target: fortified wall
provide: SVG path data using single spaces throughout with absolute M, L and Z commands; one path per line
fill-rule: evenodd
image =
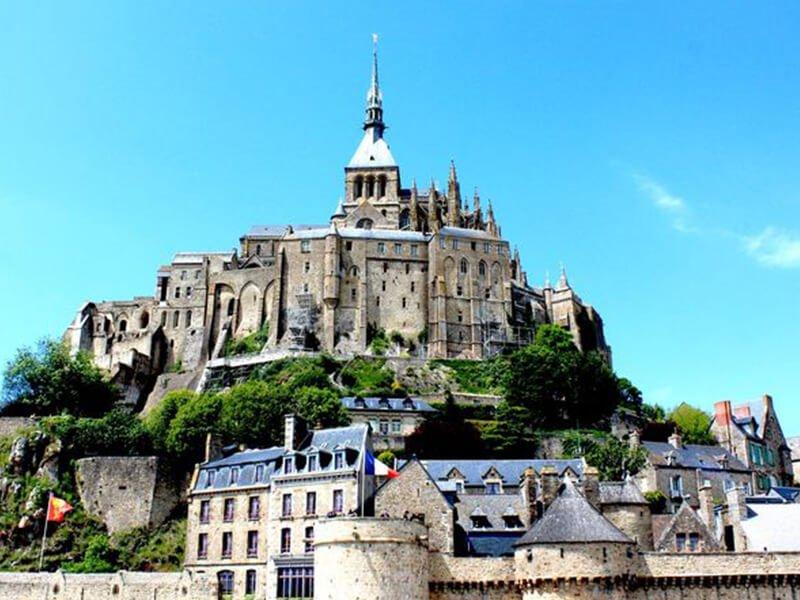
M 193 574 L 186 571 L 173 573 L 158 573 L 120 572 L 108 574 L 66 574 L 60 571 L 55 573 L 0 573 L 0 598 L 12 600 L 188 600 L 213 600 L 217 599 L 216 586 L 201 574 Z
M 428 551 L 427 528 L 419 523 L 397 519 L 357 518 L 322 520 L 318 526 L 315 559 L 316 598 L 331 600 L 381 599 L 386 600 L 520 600 L 595 599 L 600 598 L 642 600 L 717 600 L 749 598 L 757 599 L 796 600 L 800 595 L 800 553 L 668 553 L 638 552 L 633 544 L 617 543 L 550 544 L 518 548 L 514 557 L 495 558 L 463 557 Z

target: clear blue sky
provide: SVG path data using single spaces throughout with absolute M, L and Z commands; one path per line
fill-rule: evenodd
M 554 2 L 342 3 L 78 2 L 0 2 L 0 361 L 7 362 L 17 346 L 63 331 L 84 299 L 122 299 L 154 293 L 156 269 L 179 250 L 229 250 L 252 223 L 325 222 L 343 190 L 343 168 L 359 141 L 373 32 L 380 33 L 381 73 L 389 141 L 405 182 L 446 181 L 449 159 L 455 159 L 464 191 L 479 185 L 483 199 L 492 198 L 504 235 L 519 245 L 530 280 L 539 283 L 563 261 L 579 294 L 602 311 L 617 370 L 643 388 L 647 400 L 671 406 L 683 400 L 709 409 L 715 399 L 750 400 L 772 392 L 787 434 L 800 434 L 797 297 L 800 268 L 800 4 L 789 2 Z

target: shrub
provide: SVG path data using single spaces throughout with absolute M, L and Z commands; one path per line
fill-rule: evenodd
M 666 509 L 667 497 L 660 491 L 657 490 L 653 491 L 644 492 L 644 497 L 649 503 L 652 514 L 663 514 Z
M 267 342 L 269 338 L 269 323 L 265 322 L 260 329 L 239 339 L 229 338 L 226 342 L 222 353 L 224 357 L 259 353 Z

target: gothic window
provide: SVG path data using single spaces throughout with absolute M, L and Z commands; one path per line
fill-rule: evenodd
M 231 298 L 228 303 L 227 310 L 227 316 L 230 316 L 229 317 L 234 315 L 235 307 L 235 299 Z
M 350 270 L 350 273 L 352 277 L 358 277 L 359 273 L 359 270 L 357 266 L 352 266 Z
M 362 197 L 363 193 L 363 176 L 356 176 L 354 184 L 354 198 L 358 198 Z
M 181 296 L 181 290 L 180 286 L 175 286 L 174 291 L 174 297 L 175 299 L 179 299 Z
M 179 325 L 180 312 L 179 311 L 175 311 L 173 315 L 173 327 L 177 328 Z
M 410 212 L 408 209 L 404 209 L 400 212 L 399 219 L 399 229 L 409 229 L 411 225 Z
M 482 261 L 479 264 L 479 276 L 484 277 L 486 274 L 486 263 Z
M 386 193 L 386 189 L 387 181 L 385 176 L 381 175 L 378 179 L 378 192 L 377 197 L 381 198 L 385 197 Z
M 149 323 L 149 314 L 146 310 L 141 312 L 139 326 L 140 324 L 140 329 L 146 329 Z
M 460 272 L 465 275 L 468 273 L 469 269 L 469 265 L 467 260 L 463 258 L 460 262 Z
M 366 177 L 366 197 L 370 198 L 374 196 L 375 181 L 373 177 Z
M 125 319 L 121 319 L 119 323 L 119 327 L 118 328 L 121 333 L 124 333 L 127 329 L 127 322 Z
M 186 314 L 185 322 L 186 328 L 191 327 L 192 321 L 192 312 L 190 309 Z
M 373 221 L 368 218 L 363 218 L 358 220 L 356 224 L 356 228 L 360 229 L 371 230 L 373 227 Z

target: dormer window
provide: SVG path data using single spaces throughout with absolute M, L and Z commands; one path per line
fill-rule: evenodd
M 334 455 L 334 467 L 337 471 L 344 467 L 344 453 L 341 451 L 337 451 Z
M 508 514 L 503 516 L 504 525 L 506 529 L 515 529 L 524 527 L 524 526 L 519 516 L 515 514 L 513 515 Z
M 255 478 L 254 476 L 255 483 L 259 483 L 263 481 L 264 477 L 264 465 L 256 465 L 255 470 Z
M 502 485 L 500 481 L 487 481 L 485 484 L 485 493 L 488 495 L 497 495 L 502 494 Z
M 459 480 L 460 481 L 455 481 L 455 491 L 458 493 L 463 493 L 464 491 L 464 482 Z
M 207 487 L 213 487 L 213 486 L 215 482 L 216 475 L 216 471 L 214 470 L 209 470 L 208 472 Z
M 240 471 L 238 467 L 233 467 L 230 472 L 229 485 L 235 485 L 238 483 L 239 477 L 239 473 Z
M 491 527 L 491 523 L 486 515 L 473 514 L 470 518 L 474 529 L 487 529 Z
M 406 398 L 403 402 L 403 407 L 406 409 L 410 410 L 415 408 L 414 403 L 410 398 Z
M 286 457 L 284 460 L 284 473 L 288 474 L 289 473 L 293 473 L 295 469 L 294 457 Z
M 382 408 L 386 409 L 390 408 L 390 403 L 388 399 L 384 397 L 380 398 L 379 403 L 380 408 Z
M 356 408 L 362 408 L 360 409 L 366 408 L 366 403 L 364 399 L 360 397 L 357 397 L 354 402 Z

